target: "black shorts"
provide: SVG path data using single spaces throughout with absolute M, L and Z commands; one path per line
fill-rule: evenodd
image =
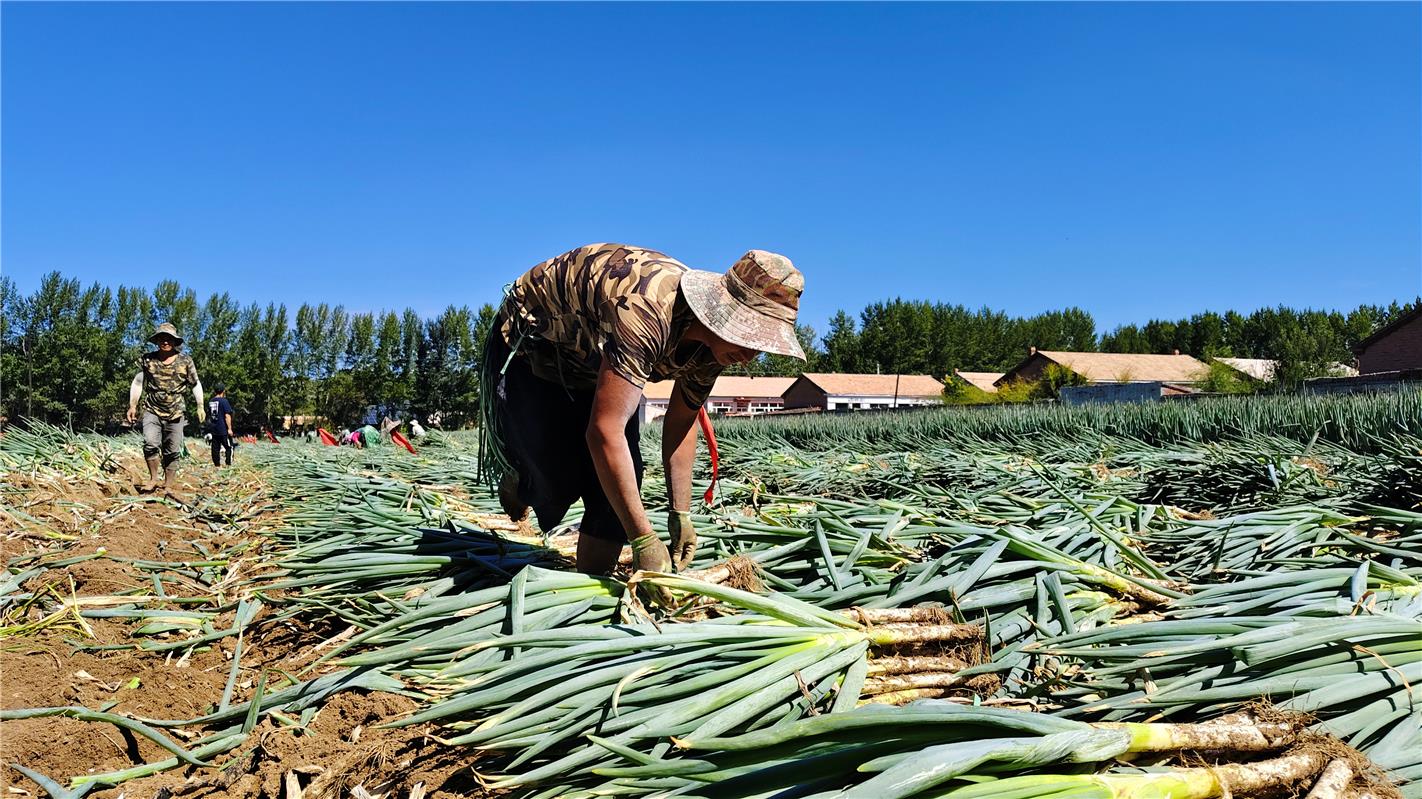
M 546 532 L 561 523 L 571 505 L 580 498 L 585 506 L 579 532 L 603 540 L 626 543 L 626 534 L 602 488 L 585 438 L 593 407 L 594 391 L 569 389 L 535 376 L 524 358 L 516 355 L 496 385 L 496 410 L 506 459 L 519 471 L 518 498 L 534 511 L 540 528 Z M 632 457 L 637 485 L 641 487 L 644 469 L 641 453 L 638 421 L 635 414 L 628 422 L 624 432 Z M 508 357 L 509 349 L 496 330 L 490 338 L 486 355 L 496 370 Z M 530 346 L 548 346 L 537 342 Z

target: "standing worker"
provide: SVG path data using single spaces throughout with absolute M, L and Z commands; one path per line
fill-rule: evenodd
M 140 396 L 143 406 L 141 425 L 144 441 L 143 450 L 150 477 L 149 482 L 139 490 L 146 494 L 157 490 L 160 456 L 165 494 L 171 499 L 182 500 L 176 491 L 177 460 L 184 451 L 185 394 L 190 390 L 195 401 L 200 425 L 205 419 L 203 390 L 192 358 L 179 351 L 183 341 L 172 324 L 163 322 L 149 339 L 158 349 L 144 354 L 140 360 L 140 367 L 131 384 L 127 420 L 132 425 L 138 417 Z
M 213 397 L 208 403 L 208 413 L 210 421 L 211 447 L 211 458 L 214 466 L 221 466 L 220 456 L 225 456 L 226 465 L 231 466 L 234 430 L 233 423 L 233 409 L 225 393 L 225 385 L 219 383 L 215 388 Z
M 686 567 L 695 553 L 696 535 L 690 520 L 691 474 L 696 452 L 695 420 L 722 369 L 769 352 L 805 359 L 794 328 L 804 278 L 786 257 L 760 250 L 749 251 L 725 275 L 691 269 L 660 252 L 607 242 L 581 247 L 535 266 L 511 286 L 487 341 L 482 385 L 491 387 L 481 404 L 481 467 L 498 488 L 503 509 L 517 521 L 532 507 L 544 532 L 557 525 L 578 498 L 585 503 L 577 549 L 577 569 L 601 575 L 614 570 L 623 546 L 631 543 L 636 570 L 668 570 L 673 556 L 653 531 L 639 493 L 643 469 L 636 412 L 646 381 L 675 380 L 661 438 L 669 505 L 668 521 L 677 568 Z

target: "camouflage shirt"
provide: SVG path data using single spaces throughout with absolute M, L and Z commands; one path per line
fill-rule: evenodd
M 576 389 L 593 389 L 604 357 L 612 370 L 641 389 L 647 381 L 679 380 L 684 401 L 693 409 L 702 406 L 722 368 L 704 344 L 681 341 L 693 318 L 678 286 L 687 266 L 659 252 L 612 243 L 597 243 L 578 248 L 534 266 L 513 284 L 500 330 L 509 346 L 517 346 L 537 376 Z M 520 333 L 527 333 L 520 345 Z
M 155 351 L 144 354 L 139 364 L 144 377 L 143 384 L 142 409 L 164 420 L 176 420 L 184 415 L 186 396 L 199 381 L 194 363 L 190 356 L 180 352 L 168 363 L 163 363 L 161 354 Z

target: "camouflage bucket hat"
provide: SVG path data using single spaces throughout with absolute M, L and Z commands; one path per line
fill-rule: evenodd
M 796 336 L 794 327 L 804 283 L 803 274 L 784 256 L 761 250 L 751 250 L 739 259 L 725 275 L 698 270 L 687 270 L 681 277 L 682 292 L 696 317 L 718 336 L 731 343 L 764 352 L 789 356 L 805 360 L 804 352 Z
M 168 336 L 174 339 L 178 344 L 182 344 L 184 340 L 178 333 L 174 325 L 165 322 L 159 325 L 148 340 L 151 343 L 158 344 L 157 339 L 161 336 Z

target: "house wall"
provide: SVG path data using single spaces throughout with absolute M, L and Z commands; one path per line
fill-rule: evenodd
M 1418 316 L 1373 343 L 1360 353 L 1358 357 L 1360 374 L 1364 374 L 1422 368 L 1422 316 Z
M 1049 364 L 1054 363 L 1043 355 L 1034 355 L 1018 370 L 1006 374 L 1003 380 L 1035 382 L 1040 379 Z
M 744 414 L 757 414 L 783 408 L 783 400 L 779 397 L 719 397 L 714 395 L 708 398 L 706 405 L 707 412 L 713 414 L 739 413 Z M 646 424 L 661 418 L 667 413 L 669 401 L 658 399 L 649 400 L 645 396 L 639 401 L 638 412 L 639 424 Z
M 828 395 L 826 399 L 826 410 L 841 410 L 854 409 L 858 410 L 881 409 L 886 409 L 894 407 L 913 407 L 942 404 L 940 399 L 934 398 L 907 396 L 900 395 L 896 398 L 892 395 Z
M 648 400 L 645 396 L 639 401 L 638 410 L 638 418 L 639 424 L 646 424 L 659 419 L 665 415 L 669 404 L 667 400 Z
M 810 381 L 800 377 L 783 395 L 784 407 L 788 409 L 811 407 L 825 409 L 827 397 L 824 392 L 817 387 Z
M 1422 388 L 1422 369 L 1412 369 L 1359 375 L 1350 377 L 1328 378 L 1318 378 L 1305 381 L 1304 388 L 1306 393 L 1319 394 L 1361 393 L 1399 391 L 1405 388 Z

